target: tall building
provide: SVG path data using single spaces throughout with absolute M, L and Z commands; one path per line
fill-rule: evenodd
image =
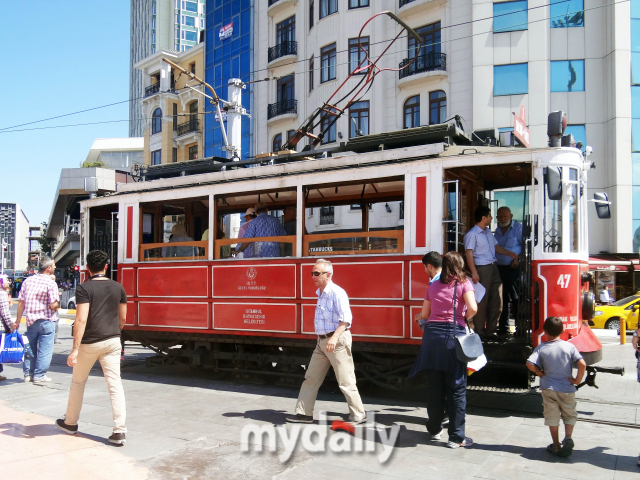
M 251 0 L 218 0 L 207 3 L 207 16 L 205 50 L 205 81 L 213 86 L 219 96 L 223 99 L 228 99 L 227 85 L 230 78 L 239 78 L 245 82 L 251 80 L 257 57 L 266 53 L 263 48 L 254 50 L 254 36 L 260 33 L 255 21 L 255 11 L 267 5 L 267 1 L 255 2 Z M 224 144 L 219 124 L 213 113 L 213 106 L 208 104 L 205 117 L 205 157 L 216 156 L 225 157 L 227 153 L 222 150 Z M 241 121 L 242 127 L 241 158 L 245 159 L 253 154 L 255 146 L 253 137 L 254 125 L 260 120 L 255 117 L 243 117 Z M 242 105 L 252 115 L 254 85 L 249 83 L 242 93 Z
M 24 270 L 28 268 L 29 252 L 29 222 L 26 216 L 17 203 L 0 203 L 0 244 L 6 241 L 8 245 L 7 251 L 4 252 L 4 269 L 19 270 Z
M 145 96 L 142 72 L 133 66 L 154 53 L 161 50 L 174 50 L 178 52 L 185 51 L 199 43 L 200 32 L 204 30 L 206 4 L 206 0 L 131 0 L 130 65 L 129 137 L 141 137 L 143 133 L 143 120 L 139 101 Z
M 590 172 L 588 195 L 605 190 L 613 203 L 611 220 L 598 220 L 590 208 L 590 240 L 590 252 L 632 252 L 635 229 L 640 228 L 640 174 L 632 175 L 632 151 L 640 150 L 640 87 L 632 86 L 633 96 L 626 84 L 629 77 L 635 86 L 640 76 L 630 76 L 630 38 L 633 59 L 640 56 L 640 27 L 639 0 L 628 1 L 611 5 L 591 0 L 523 0 L 503 2 L 480 0 L 452 0 L 437 2 L 429 0 L 264 0 L 220 0 L 207 4 L 208 19 L 205 52 L 205 77 L 225 99 L 228 79 L 236 77 L 246 81 L 273 77 L 277 79 L 250 84 L 243 94 L 243 104 L 252 116 L 243 122 L 242 157 L 277 150 L 317 107 L 323 104 L 365 57 L 358 43 L 359 30 L 372 15 L 390 9 L 422 37 L 421 47 L 391 17 L 379 16 L 366 26 L 359 43 L 376 60 L 396 35 L 401 36 L 378 63 L 379 67 L 404 70 L 382 72 L 343 117 L 325 135 L 322 146 L 333 146 L 358 134 L 376 133 L 443 122 L 459 114 L 467 131 L 495 127 L 503 131 L 513 130 L 514 116 L 523 106 L 533 148 L 547 146 L 547 117 L 550 111 L 561 110 L 568 114 L 569 130 L 580 143 L 594 147 L 590 159 L 598 166 Z M 212 113 L 205 120 L 205 156 L 222 155 L 222 138 Z M 341 92 L 349 92 L 362 77 L 354 76 Z M 633 97 L 633 136 L 639 140 L 630 145 Z M 640 166 L 640 151 L 633 156 Z M 634 161 L 633 173 L 640 172 Z
M 633 230 L 634 234 L 633 245 L 633 251 L 637 254 L 640 250 L 640 0 L 630 0 L 630 39 L 631 89 L 631 119 L 632 174 L 633 206 Z

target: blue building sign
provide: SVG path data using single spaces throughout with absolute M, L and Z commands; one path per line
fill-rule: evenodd
M 254 37 L 254 0 L 208 0 L 206 7 L 205 68 L 205 81 L 213 86 L 219 96 L 223 99 L 228 99 L 227 85 L 230 78 L 239 78 L 244 81 L 252 81 Z M 226 153 L 222 148 L 224 144 L 218 121 L 214 116 L 215 107 L 207 102 L 205 112 L 205 124 L 204 151 L 205 157 L 216 156 L 225 157 Z M 253 129 L 250 117 L 242 117 L 241 159 L 245 159 L 252 156 L 252 145 Z M 253 97 L 253 87 L 249 84 L 242 94 L 242 105 L 252 115 Z

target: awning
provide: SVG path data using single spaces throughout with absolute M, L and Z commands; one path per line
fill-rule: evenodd
M 589 269 L 592 271 L 601 271 L 624 272 L 630 272 L 632 265 L 635 270 L 640 270 L 640 264 L 638 260 L 630 260 L 613 257 L 612 258 L 600 257 L 589 257 Z

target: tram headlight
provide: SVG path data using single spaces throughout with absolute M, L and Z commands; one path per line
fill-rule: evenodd
M 594 317 L 595 316 L 603 315 L 605 313 L 601 311 L 595 311 L 594 313 Z

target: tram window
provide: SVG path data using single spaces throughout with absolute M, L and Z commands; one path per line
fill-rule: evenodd
M 551 253 L 562 253 L 562 200 L 551 200 L 549 197 L 549 188 L 544 188 L 544 220 L 543 224 L 544 232 L 543 240 L 544 244 L 544 251 Z
M 209 204 L 207 197 L 192 199 L 174 200 L 141 204 L 141 224 L 140 253 L 139 257 L 141 261 L 198 260 L 206 260 L 208 256 L 208 234 Z
M 317 206 L 320 213 L 317 217 L 307 217 L 305 226 L 308 231 L 303 240 L 303 255 L 307 256 L 329 255 L 391 253 L 402 253 L 404 241 L 404 212 L 402 206 L 404 195 L 404 178 L 394 177 L 389 179 L 326 185 L 316 185 L 308 187 L 307 205 Z
M 569 202 L 569 220 L 570 224 L 569 231 L 569 241 L 571 252 L 579 252 L 579 235 L 580 201 L 578 193 L 579 189 L 578 178 L 578 173 L 576 169 L 571 168 L 569 171 L 569 191 L 570 195 Z
M 296 209 L 296 189 L 288 189 L 275 191 L 228 194 L 216 198 L 216 213 L 219 219 L 217 224 L 223 226 L 224 234 L 216 237 L 214 258 L 219 259 L 229 256 L 237 259 L 282 257 L 295 255 L 296 236 L 298 217 Z M 249 240 L 249 238 L 281 237 L 280 241 L 267 241 Z M 240 237 L 246 241 L 239 242 Z

